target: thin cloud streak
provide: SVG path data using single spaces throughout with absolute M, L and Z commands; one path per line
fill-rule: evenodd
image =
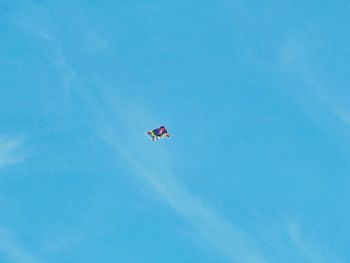
M 8 165 L 12 165 L 17 163 L 21 161 L 23 159 L 18 155 L 18 151 L 23 142 L 22 139 L 18 138 L 12 138 L 8 137 L 0 136 L 0 168 L 1 168 Z
M 142 148 L 143 142 L 138 145 L 131 141 L 120 141 L 116 136 L 121 133 L 117 131 L 119 128 L 108 123 L 115 123 L 116 116 L 106 116 L 105 112 L 114 112 L 109 109 L 103 112 L 100 107 L 97 111 L 99 116 L 100 121 L 103 120 L 98 127 L 97 131 L 100 137 L 113 147 L 116 153 L 120 156 L 127 162 L 137 175 L 141 176 L 155 191 L 163 201 L 169 205 L 179 214 L 189 222 L 197 232 L 200 239 L 208 243 L 210 246 L 223 255 L 231 262 L 240 263 L 263 263 L 267 262 L 259 249 L 252 239 L 238 227 L 228 221 L 206 205 L 199 199 L 194 197 L 176 177 L 170 169 L 164 156 L 168 155 L 164 149 L 157 148 L 155 153 L 148 147 Z M 126 126 L 131 130 L 141 130 L 138 128 L 133 127 L 134 123 L 139 123 L 148 119 L 144 111 L 138 111 L 136 106 L 128 112 L 125 112 L 125 107 L 121 107 L 128 118 Z M 157 155 L 160 159 L 155 160 L 151 157 Z M 138 118 L 139 122 L 132 117 L 139 114 Z M 139 157 L 132 153 L 142 153 Z M 133 119 L 133 123 L 128 120 Z M 146 157 L 141 155 L 145 153 Z M 116 110 L 116 114 L 120 111 Z
M 312 59 L 308 55 L 308 48 L 301 37 L 292 36 L 282 46 L 280 52 L 279 65 L 277 66 L 284 68 L 289 73 L 294 75 L 304 83 L 306 89 L 297 89 L 294 91 L 299 91 L 298 95 L 305 99 L 314 107 L 316 101 L 320 108 L 325 109 L 339 120 L 347 125 L 350 125 L 350 109 L 344 99 L 336 96 L 332 90 L 323 83 L 327 83 L 327 74 L 322 74 L 318 79 L 316 76 Z M 310 97 L 312 101 L 306 99 Z
M 38 263 L 42 262 L 39 258 L 35 256 L 30 253 L 17 241 L 15 237 L 11 232 L 10 230 L 0 225 L 0 252 L 6 256 L 11 262 L 18 263 Z
M 67 92 L 71 89 L 71 84 L 73 80 L 75 77 L 75 73 L 73 69 L 70 64 L 69 64 L 61 46 L 61 43 L 52 36 L 46 32 L 43 32 L 38 35 L 42 38 L 42 39 L 46 41 L 48 45 L 52 48 L 52 52 L 54 57 L 53 61 L 53 65 L 54 65 L 61 77 L 63 84 L 64 91 Z
M 293 222 L 291 222 L 288 226 L 288 233 L 293 245 L 297 248 L 300 253 L 311 263 L 342 263 L 342 261 L 335 255 L 327 255 L 326 251 L 317 248 L 316 244 L 311 244 L 310 242 L 306 240 L 301 231 L 300 228 L 297 223 Z

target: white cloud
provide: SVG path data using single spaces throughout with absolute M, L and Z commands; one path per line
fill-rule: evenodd
M 296 247 L 300 254 L 306 258 L 308 262 L 313 263 L 340 263 L 342 262 L 337 255 L 329 253 L 330 252 L 320 248 L 315 242 L 311 242 L 305 238 L 299 226 L 296 222 L 290 222 L 288 226 L 288 233 L 293 245 Z
M 298 37 L 294 36 L 292 37 L 291 37 L 285 42 L 280 51 L 280 58 L 282 65 L 287 66 L 294 66 L 304 60 L 306 56 L 304 44 L 302 42 Z
M 70 90 L 72 81 L 74 80 L 75 76 L 75 72 L 72 67 L 68 61 L 63 48 L 61 42 L 45 31 L 41 31 L 43 32 L 38 33 L 39 37 L 40 37 L 49 45 L 52 50 L 53 60 L 53 64 L 57 71 L 61 77 L 64 91 L 67 92 Z
M 120 105 L 104 110 L 100 106 L 95 110 L 98 114 L 99 123 L 95 121 L 96 129 L 99 135 L 114 148 L 115 152 L 123 158 L 130 165 L 130 169 L 137 175 L 142 177 L 161 199 L 175 210 L 179 214 L 189 222 L 196 231 L 198 238 L 210 245 L 215 250 L 227 258 L 229 262 L 242 263 L 262 263 L 267 262 L 259 248 L 255 243 L 239 226 L 235 225 L 224 218 L 197 198 L 187 190 L 185 185 L 182 184 L 171 170 L 167 156 L 169 155 L 166 150 L 161 148 L 162 143 L 150 145 L 146 137 L 143 137 L 143 131 L 147 124 L 155 123 L 155 121 L 147 115 L 143 107 L 133 106 L 127 100 L 123 102 L 119 101 L 112 102 L 111 105 Z M 126 117 L 122 117 L 123 126 L 127 128 L 130 132 L 127 137 L 120 139 L 121 133 L 115 124 L 121 111 Z M 133 131 L 138 131 L 138 134 L 134 136 Z
M 19 162 L 23 159 L 19 156 L 18 151 L 19 149 L 22 144 L 22 139 L 20 138 L 12 138 L 8 137 L 0 136 L 0 168 L 5 166 L 7 165 L 11 165 Z
M 338 122 L 350 126 L 350 108 L 347 102 L 350 94 L 347 89 L 341 86 L 337 86 L 331 80 L 336 78 L 334 76 L 330 76 L 326 70 L 322 70 L 319 66 L 309 54 L 313 48 L 307 45 L 308 44 L 307 37 L 291 35 L 281 46 L 279 54 L 279 63 L 277 67 L 282 67 L 286 72 L 288 74 L 294 78 L 300 87 L 293 87 L 293 90 L 291 91 L 302 105 L 307 116 L 313 119 L 317 116 L 324 122 L 327 115 Z
M 18 263 L 37 263 L 42 262 L 39 258 L 33 255 L 29 252 L 18 242 L 13 234 L 10 230 L 0 225 L 0 252 L 6 256 L 11 262 Z
M 124 154 L 124 158 L 128 161 L 132 168 L 136 170 L 139 175 L 146 179 L 160 197 L 177 212 L 190 222 L 192 226 L 196 229 L 200 239 L 208 243 L 214 248 L 220 252 L 233 262 L 256 263 L 261 263 L 266 262 L 261 252 L 250 238 L 243 232 L 241 228 L 228 221 L 206 205 L 200 200 L 191 195 L 185 188 L 166 167 L 161 167 L 160 171 L 155 171 L 146 165 L 142 164 L 137 160 Z
M 45 240 L 42 246 L 41 245 L 41 250 L 45 252 L 45 253 L 49 253 L 62 252 L 62 251 L 75 249 L 81 245 L 83 238 L 80 236 L 68 233 L 60 233 L 60 235 L 58 236 L 50 237 L 49 239 Z

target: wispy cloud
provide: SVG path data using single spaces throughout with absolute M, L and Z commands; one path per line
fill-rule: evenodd
M 6 256 L 11 262 L 18 263 L 38 263 L 42 262 L 38 257 L 29 252 L 23 247 L 10 230 L 0 225 L 0 252 Z
M 280 60 L 282 65 L 290 67 L 294 66 L 300 63 L 300 62 L 306 58 L 305 48 L 301 39 L 296 36 L 290 36 L 287 41 L 285 41 L 280 51 Z
M 66 233 L 60 233 L 60 235 L 55 237 L 51 237 L 43 242 L 42 247 L 41 245 L 41 250 L 46 253 L 62 252 L 62 251 L 75 249 L 81 245 L 83 239 L 82 236 L 78 236 L 74 234 Z
M 191 224 L 196 231 L 198 238 L 210 245 L 215 250 L 219 252 L 231 262 L 242 263 L 262 263 L 267 262 L 264 256 L 253 239 L 244 232 L 241 227 L 230 222 L 224 218 L 198 198 L 188 191 L 185 185 L 179 181 L 175 174 L 171 171 L 169 163 L 167 150 L 161 148 L 161 146 L 154 148 L 148 144 L 139 141 L 138 137 L 142 136 L 142 132 L 133 137 L 133 130 L 142 131 L 146 122 L 151 123 L 155 123 L 147 114 L 143 107 L 131 106 L 131 103 L 126 103 L 120 106 L 120 102 L 116 102 L 114 108 L 108 108 L 104 110 L 100 108 L 97 109 L 99 122 L 97 125 L 97 131 L 100 136 L 114 148 L 115 152 L 127 162 L 136 175 L 141 176 L 160 198 Z M 126 119 L 120 118 L 121 122 L 125 121 L 126 123 L 118 123 L 130 131 L 128 138 L 120 139 L 121 132 L 118 131 L 118 126 L 114 124 L 120 112 L 124 112 Z M 145 142 L 147 138 L 142 138 Z M 154 156 L 160 157 L 155 159 Z
M 330 254 L 329 251 L 320 248 L 315 242 L 311 242 L 305 238 L 303 234 L 299 225 L 295 222 L 290 222 L 288 226 L 288 233 L 293 245 L 296 247 L 300 254 L 306 258 L 308 262 L 313 263 L 339 263 L 343 262 L 334 254 Z
M 18 151 L 23 141 L 21 138 L 14 138 L 2 136 L 0 136 L 0 168 L 5 166 L 7 165 L 11 165 L 19 162 L 23 159 L 19 156 Z
M 68 54 L 66 54 L 61 35 L 57 31 L 62 25 L 59 20 L 52 18 L 52 12 L 48 5 L 34 2 L 28 2 L 24 6 L 27 8 L 17 8 L 13 13 L 10 20 L 19 32 L 23 33 L 25 35 L 29 35 L 36 38 L 41 41 L 40 52 L 47 57 L 49 62 L 54 70 L 60 79 L 59 83 L 62 87 L 65 93 L 69 94 L 73 82 L 76 74 L 71 65 Z
M 309 41 L 302 36 L 291 35 L 282 45 L 279 54 L 279 63 L 278 67 L 282 67 L 285 71 L 295 77 L 302 84 L 303 88 L 296 88 L 292 91 L 299 97 L 300 101 L 308 101 L 304 103 L 308 113 L 315 110 L 315 108 L 326 110 L 332 117 L 345 124 L 350 126 L 350 108 L 347 102 L 342 95 L 336 93 L 337 90 L 342 89 L 342 87 L 336 88 L 334 83 L 330 82 L 327 72 L 320 72 L 316 69 L 317 65 L 309 55 L 311 49 Z M 348 97 L 350 93 L 346 93 L 346 97 Z
M 63 49 L 60 42 L 47 32 L 43 31 L 43 32 L 39 33 L 39 36 L 51 47 L 54 58 L 53 60 L 53 64 L 57 70 L 61 77 L 63 84 L 63 88 L 65 92 L 68 92 L 71 88 L 71 84 L 75 76 L 75 72 L 64 54 Z
M 313 42 L 304 31 L 304 34 L 294 35 L 290 35 L 281 47 L 278 68 L 282 67 L 288 75 L 293 76 L 302 88 L 297 87 L 293 87 L 293 91 L 299 103 L 302 104 L 305 115 L 313 121 L 319 122 L 322 126 L 326 122 L 332 124 L 327 126 L 327 130 L 335 128 L 337 133 L 340 131 L 339 127 L 345 127 L 350 128 L 350 108 L 347 102 L 337 91 L 343 89 L 331 81 L 332 77 L 330 77 L 328 72 L 322 72 L 322 67 L 316 63 L 314 58 L 310 54 L 315 55 L 315 47 L 309 44 Z M 317 241 L 309 238 L 303 232 L 301 226 L 295 220 L 288 223 L 288 235 L 292 243 L 301 257 L 307 262 L 316 263 L 338 263 L 343 262 L 338 256 L 326 247 L 322 247 Z M 320 57 L 324 56 L 320 53 Z

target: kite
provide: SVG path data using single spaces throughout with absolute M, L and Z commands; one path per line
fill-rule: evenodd
M 158 128 L 150 131 L 148 132 L 147 133 L 148 137 L 149 135 L 153 141 L 155 141 L 161 138 L 167 137 L 171 137 L 170 136 L 164 126 L 162 126 Z

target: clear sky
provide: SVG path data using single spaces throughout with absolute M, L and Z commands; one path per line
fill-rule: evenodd
M 291 0 L 281 1 L 175 0 L 94 1 L 90 0 L 0 1 L 0 263 L 76 263 L 80 262 L 163 263 L 297 263 L 350 263 L 350 101 L 349 77 L 350 38 L 349 1 Z M 153 142 L 144 133 L 162 125 L 166 125 L 171 138 Z

